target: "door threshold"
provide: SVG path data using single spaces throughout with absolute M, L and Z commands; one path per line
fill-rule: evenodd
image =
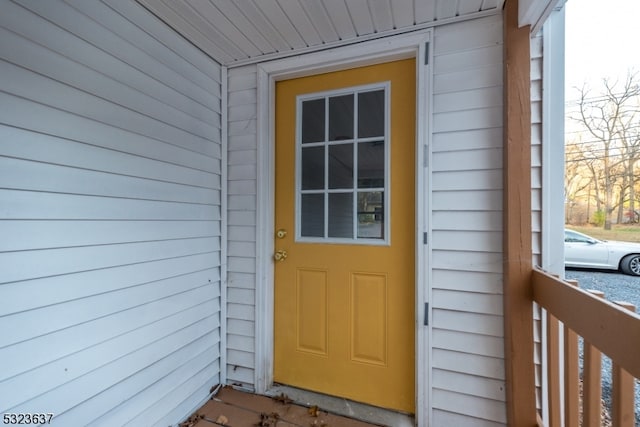
M 405 413 L 398 412 L 361 403 L 338 397 L 323 394 L 280 384 L 273 384 L 264 394 L 273 397 L 283 394 L 298 404 L 305 406 L 317 406 L 322 409 L 335 414 L 352 418 L 366 422 L 385 426 L 400 427 L 415 427 L 415 421 L 413 416 Z

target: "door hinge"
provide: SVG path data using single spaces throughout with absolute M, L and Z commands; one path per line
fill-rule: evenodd
M 428 244 L 428 234 L 429 233 L 425 232 L 423 234 L 423 244 L 426 245 Z
M 429 153 L 428 144 L 424 144 L 423 149 L 424 147 L 423 156 L 423 164 L 425 168 L 428 168 L 429 166 Z
M 429 318 L 428 311 L 429 303 L 427 302 L 425 302 L 424 307 L 424 325 L 427 326 L 429 325 Z
M 425 53 L 424 64 L 427 65 L 428 65 L 429 61 L 429 42 L 426 42 L 425 45 Z

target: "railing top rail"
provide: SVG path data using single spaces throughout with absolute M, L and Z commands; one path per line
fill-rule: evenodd
M 532 273 L 532 283 L 533 299 L 544 308 L 567 326 L 608 356 L 635 377 L 640 379 L 640 315 L 629 311 L 611 302 L 596 297 L 585 291 L 541 270 L 534 269 Z

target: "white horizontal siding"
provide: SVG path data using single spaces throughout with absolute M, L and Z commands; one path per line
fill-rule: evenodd
M 453 308 L 440 307 L 433 315 L 432 325 L 438 329 L 455 331 L 497 337 L 503 337 L 503 326 L 501 322 L 501 316 L 495 314 L 460 312 L 458 307 Z
M 534 258 L 533 261 L 534 265 L 542 265 L 541 261 L 542 233 L 542 111 L 542 107 L 543 87 L 542 82 L 543 42 L 542 33 L 531 39 L 531 102 L 532 114 L 531 118 L 532 124 L 531 134 L 532 156 L 532 217 Z
M 498 400 L 496 401 L 504 400 L 505 394 L 504 382 L 499 380 L 492 380 L 469 374 L 442 370 L 434 371 L 433 382 L 433 387 L 440 389 L 445 389 L 455 391 L 461 393 L 469 394 L 487 399 Z
M 504 423 L 500 422 L 491 422 L 485 419 L 481 419 L 475 418 L 465 415 L 459 411 L 452 409 L 451 412 L 443 410 L 434 413 L 433 421 L 433 425 L 440 426 L 472 427 L 479 425 L 483 427 L 497 427 L 504 426 Z
M 434 411 L 434 419 L 436 420 L 445 415 L 439 412 L 445 412 L 454 413 L 459 421 L 452 424 L 447 424 L 433 423 L 435 425 L 476 426 L 504 425 L 505 421 L 504 412 L 504 399 L 490 399 L 481 397 L 469 393 L 449 391 L 454 387 L 448 386 L 444 389 L 439 389 L 434 387 L 433 394 L 434 406 L 441 408 L 441 411 Z M 478 414 L 483 414 L 479 418 Z
M 228 247 L 227 253 L 228 267 L 227 336 L 227 364 L 226 371 L 228 382 L 250 389 L 255 387 L 255 319 L 256 253 L 257 133 L 256 128 L 257 106 L 257 77 L 255 65 L 229 69 L 228 76 L 229 95 L 228 110 L 229 131 L 228 142 Z
M 543 74 L 542 66 L 543 62 L 543 39 L 541 31 L 537 36 L 532 38 L 530 44 L 531 60 L 531 143 L 532 169 L 531 173 L 532 197 L 532 248 L 533 254 L 532 265 L 537 266 L 542 266 L 542 186 L 542 108 L 543 86 L 542 82 Z M 542 408 L 542 367 L 540 361 L 543 353 L 541 335 L 542 331 L 541 310 L 538 305 L 534 303 L 534 356 L 536 361 L 535 370 L 537 408 Z
M 75 1 L 3 1 L 0 23 L 0 175 L 0 313 L 0 412 L 54 412 L 53 425 L 166 425 L 178 423 L 207 398 L 210 387 L 220 382 L 221 272 L 221 68 L 133 0 Z
M 431 184 L 432 192 L 431 216 L 432 278 L 431 282 L 432 330 L 432 400 L 434 425 L 503 425 L 506 421 L 504 364 L 502 278 L 502 143 L 502 62 L 502 18 L 497 15 L 470 22 L 436 27 L 434 37 L 434 99 Z

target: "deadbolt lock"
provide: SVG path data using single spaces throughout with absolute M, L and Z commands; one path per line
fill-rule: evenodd
M 281 262 L 285 260 L 286 259 L 288 255 L 286 251 L 284 250 L 279 250 L 275 252 L 274 256 L 274 260 L 277 261 Z
M 278 229 L 276 233 L 276 237 L 279 239 L 283 239 L 287 235 L 287 231 L 283 229 Z

